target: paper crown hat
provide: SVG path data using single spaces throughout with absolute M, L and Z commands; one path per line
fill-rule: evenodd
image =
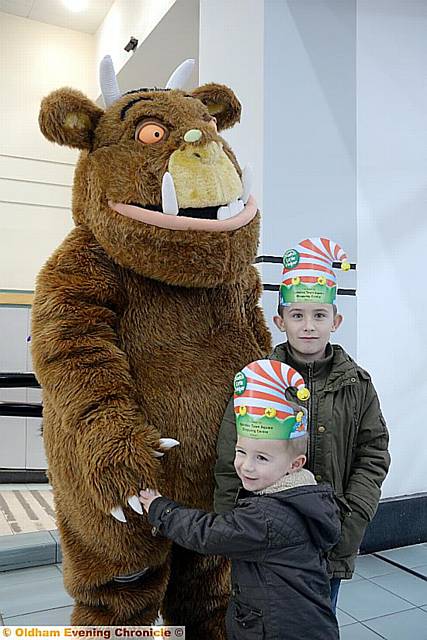
M 350 265 L 347 261 L 347 256 L 338 244 L 328 238 L 310 238 L 301 241 L 295 248 L 288 249 L 283 256 L 283 264 L 282 283 L 280 287 L 280 304 L 285 305 L 297 302 L 313 302 L 333 304 L 336 298 L 336 278 L 333 268 L 333 261 L 341 262 L 341 268 L 345 271 L 350 270 Z
M 310 395 L 302 377 L 296 370 L 276 360 L 259 360 L 249 364 L 241 371 L 237 373 L 234 379 L 234 408 L 236 419 L 237 433 L 243 436 L 261 439 L 284 440 L 291 439 L 303 436 L 307 433 L 306 413 L 287 400 L 285 394 L 286 388 L 293 387 L 297 388 L 297 396 L 299 400 L 306 400 Z

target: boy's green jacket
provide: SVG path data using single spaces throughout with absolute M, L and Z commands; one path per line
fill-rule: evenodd
M 306 407 L 309 412 L 309 428 L 310 440 L 306 467 L 315 474 L 318 483 L 330 483 L 335 491 L 342 515 L 342 533 L 340 541 L 329 553 L 328 566 L 330 577 L 348 579 L 352 577 L 356 555 L 367 525 L 374 515 L 378 505 L 382 483 L 390 466 L 390 456 L 388 452 L 388 432 L 380 407 L 377 395 L 368 373 L 356 364 L 341 346 L 328 344 L 325 359 L 308 363 L 293 358 L 288 342 L 277 346 L 270 357 L 294 367 L 303 377 L 311 393 L 310 399 L 304 403 L 294 398 L 297 403 Z M 230 400 L 220 429 L 217 447 L 218 456 L 215 471 L 215 511 L 223 512 L 233 508 L 240 483 L 233 466 L 236 435 L 233 404 Z

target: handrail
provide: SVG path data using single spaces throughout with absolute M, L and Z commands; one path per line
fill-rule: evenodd
M 33 373 L 2 372 L 0 372 L 0 388 L 40 388 L 40 385 L 37 380 Z
M 9 402 L 8 402 L 0 402 L 0 417 L 32 417 L 41 418 L 43 409 L 42 405 L 38 403 Z

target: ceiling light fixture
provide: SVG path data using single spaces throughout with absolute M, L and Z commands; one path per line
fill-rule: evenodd
M 74 12 L 79 12 L 83 11 L 88 8 L 88 0 L 63 0 L 63 4 L 70 10 Z

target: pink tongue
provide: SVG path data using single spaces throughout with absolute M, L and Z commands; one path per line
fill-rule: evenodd
M 108 202 L 110 208 L 116 212 L 126 217 L 148 224 L 166 229 L 177 230 L 224 231 L 232 231 L 240 228 L 246 225 L 255 217 L 257 210 L 257 206 L 254 198 L 250 196 L 244 209 L 237 215 L 231 218 L 224 220 L 213 220 L 192 218 L 181 216 L 169 215 L 127 204 Z

